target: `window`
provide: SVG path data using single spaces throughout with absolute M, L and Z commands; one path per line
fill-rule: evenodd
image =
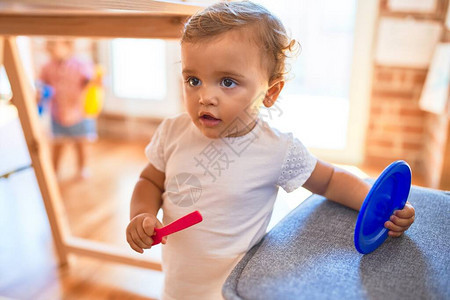
M 115 39 L 111 42 L 112 86 L 114 95 L 119 98 L 130 99 L 156 100 L 161 102 L 166 96 L 167 85 L 166 78 L 166 51 L 165 42 L 161 40 L 137 39 Z
M 103 112 L 107 113 L 138 117 L 162 118 L 172 116 L 182 111 L 180 49 L 179 40 L 139 39 L 121 39 L 104 40 L 98 41 L 98 57 L 99 63 L 105 70 L 105 99 Z
M 16 40 L 21 62 L 23 66 L 31 87 L 34 92 L 34 81 L 35 75 L 33 69 L 32 57 L 31 52 L 30 37 L 20 36 Z M 11 88 L 8 77 L 5 70 L 4 66 L 0 64 L 0 100 L 10 100 L 12 93 Z
M 379 1 L 369 1 L 347 0 L 340 1 L 328 0 L 282 0 L 278 1 L 256 0 L 279 17 L 285 26 L 290 36 L 300 42 L 302 48 L 299 56 L 291 62 L 288 80 L 277 104 L 282 112 L 281 117 L 272 117 L 272 125 L 283 131 L 289 131 L 302 140 L 318 157 L 336 162 L 357 164 L 362 161 L 371 82 L 373 38 Z
M 260 3 L 273 12 L 281 19 L 287 30 L 289 35 L 300 43 L 301 49 L 299 56 L 288 62 L 289 73 L 286 86 L 280 97 L 279 107 L 283 114 L 280 118 L 273 118 L 273 124 L 283 130 L 291 131 L 310 147 L 330 149 L 340 149 L 345 148 L 347 138 L 348 104 L 350 84 L 350 74 L 352 59 L 353 41 L 356 6 L 356 0 L 335 1 L 331 0 L 310 1 L 306 0 L 294 1 L 274 1 L 259 0 Z
M 0 101 L 3 100 L 10 100 L 11 96 L 12 98 L 11 88 L 9 82 L 8 77 L 5 70 L 4 66 L 0 65 Z

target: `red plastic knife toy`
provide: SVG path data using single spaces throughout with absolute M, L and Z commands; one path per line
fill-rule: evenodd
M 183 230 L 196 224 L 203 220 L 202 216 L 199 211 L 195 211 L 178 219 L 166 226 L 159 228 L 154 229 L 155 233 L 152 237 L 153 241 L 152 245 L 156 245 L 160 243 L 163 237 L 179 231 Z

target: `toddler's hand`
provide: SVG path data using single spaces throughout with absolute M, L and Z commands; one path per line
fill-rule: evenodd
M 398 237 L 402 235 L 404 231 L 408 229 L 414 221 L 415 215 L 415 211 L 412 205 L 407 201 L 403 209 L 394 211 L 390 218 L 390 221 L 385 222 L 385 228 L 389 229 L 388 235 L 392 237 Z
M 163 226 L 156 217 L 152 215 L 147 213 L 143 213 L 136 216 L 132 219 L 126 229 L 127 241 L 132 249 L 139 253 L 143 253 L 145 251 L 142 249 L 150 249 L 153 243 L 153 239 L 151 238 L 154 234 L 154 228 L 159 228 Z M 164 237 L 161 242 L 162 244 L 166 244 L 167 237 Z

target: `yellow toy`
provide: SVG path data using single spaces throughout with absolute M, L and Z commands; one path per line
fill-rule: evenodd
M 86 88 L 86 93 L 84 107 L 85 113 L 87 117 L 97 117 L 101 110 L 103 105 L 104 93 L 102 81 L 103 79 L 103 69 L 99 66 L 95 66 L 95 74 L 93 79 L 89 83 Z

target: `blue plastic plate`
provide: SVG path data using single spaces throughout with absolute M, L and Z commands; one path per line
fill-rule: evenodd
M 411 182 L 411 170 L 409 166 L 406 162 L 400 160 L 392 163 L 383 171 L 374 184 L 365 199 L 358 215 L 354 235 L 354 243 L 357 250 L 363 254 L 367 254 L 377 249 L 387 238 L 389 230 L 384 227 L 384 223 L 389 220 L 390 217 L 395 210 L 402 209 L 405 205 L 410 192 Z

